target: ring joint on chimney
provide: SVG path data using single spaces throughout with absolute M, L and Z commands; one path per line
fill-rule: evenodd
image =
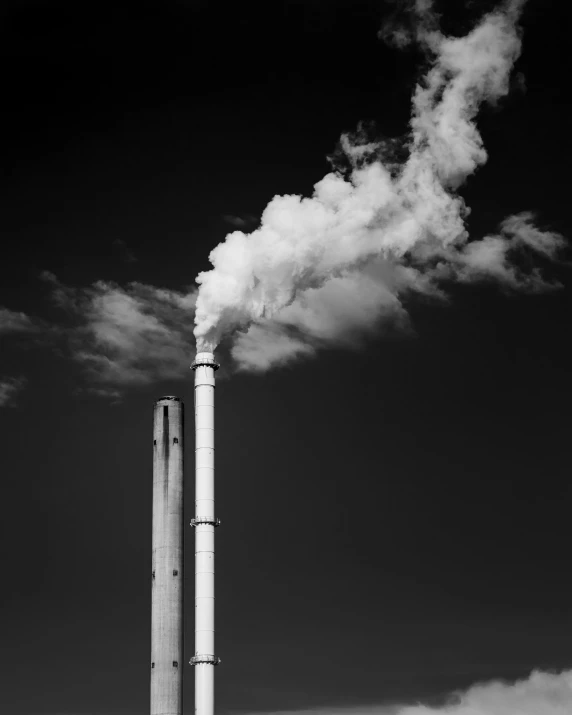
M 219 370 L 220 364 L 215 361 L 213 354 L 205 353 L 199 353 L 191 365 L 191 369 L 195 370 L 199 367 L 204 366 L 212 368 L 214 371 Z
M 220 664 L 222 660 L 218 657 L 213 655 L 197 655 L 190 659 L 189 663 L 194 666 L 201 664 L 210 664 L 215 666 Z
M 221 523 L 219 518 L 209 517 L 197 517 L 192 519 L 191 520 L 190 525 L 193 527 L 204 524 L 208 525 L 212 525 L 218 527 Z

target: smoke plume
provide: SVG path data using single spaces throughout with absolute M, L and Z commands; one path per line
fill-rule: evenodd
M 493 103 L 508 93 L 511 68 L 522 50 L 518 22 L 523 4 L 522 0 L 506 2 L 484 17 L 464 38 L 443 35 L 429 0 L 413 2 L 414 33 L 394 27 L 383 34 L 401 46 L 412 40 L 420 44 L 428 56 L 429 69 L 413 94 L 409 135 L 401 143 L 407 159 L 396 164 L 389 144 L 369 143 L 359 136 L 342 136 L 341 147 L 349 172 L 336 167 L 315 185 L 311 198 L 295 195 L 275 196 L 263 212 L 259 227 L 250 233 L 235 230 L 209 254 L 213 269 L 199 274 L 195 334 L 198 350 L 213 350 L 224 336 L 231 338 L 233 356 L 243 369 L 264 370 L 331 345 L 354 346 L 388 321 L 407 326 L 407 314 L 402 301 L 410 294 L 443 295 L 448 282 L 491 280 L 513 290 L 538 291 L 553 287 L 536 268 L 524 270 L 517 256 L 523 249 L 554 259 L 563 237 L 536 227 L 531 212 L 508 217 L 493 235 L 470 240 L 464 224 L 468 209 L 457 190 L 488 158 L 474 119 L 482 102 Z

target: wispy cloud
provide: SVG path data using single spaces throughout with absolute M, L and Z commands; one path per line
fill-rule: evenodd
M 13 311 L 4 307 L 0 307 L 0 334 L 18 333 L 35 332 L 38 328 L 38 324 L 34 321 L 26 314 L 22 312 Z
M 115 239 L 112 245 L 115 252 L 121 259 L 123 261 L 128 264 L 137 262 L 137 258 L 133 252 L 129 247 L 125 241 L 121 239 Z
M 240 216 L 227 214 L 222 217 L 225 222 L 239 229 L 251 227 L 256 224 L 259 220 L 254 216 L 250 215 Z
M 5 377 L 0 379 L 0 407 L 8 407 L 15 406 L 16 402 L 16 398 L 21 391 L 25 387 L 27 380 L 23 377 Z
M 129 385 L 146 384 L 157 380 L 180 378 L 187 374 L 192 358 L 192 335 L 195 295 L 193 291 L 185 292 L 163 289 L 135 282 L 123 287 L 111 282 L 100 281 L 86 288 L 73 288 L 62 284 L 49 272 L 43 276 L 51 285 L 55 303 L 65 311 L 73 323 L 68 339 L 69 350 L 72 358 L 81 364 L 92 384 L 92 393 L 116 398 L 120 388 Z
M 77 389 L 76 394 L 80 395 L 82 394 L 91 395 L 109 400 L 115 403 L 120 402 L 123 395 L 122 391 L 118 388 L 99 385 L 100 386 L 89 386 Z

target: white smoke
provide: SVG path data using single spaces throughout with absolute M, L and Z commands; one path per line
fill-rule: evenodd
M 511 69 L 521 50 L 518 22 L 523 0 L 507 2 L 483 18 L 466 37 L 446 37 L 440 30 L 429 0 L 416 0 L 417 40 L 427 50 L 431 69 L 414 91 L 406 160 L 397 166 L 380 144 L 369 144 L 344 135 L 340 144 L 352 168 L 348 176 L 335 169 L 315 185 L 312 197 L 274 196 L 262 214 L 260 226 L 252 232 L 234 231 L 209 254 L 213 269 L 199 274 L 195 332 L 198 350 L 213 350 L 225 334 L 232 338 L 233 356 L 243 369 L 263 370 L 331 344 L 354 345 L 389 319 L 407 325 L 407 315 L 401 299 L 409 293 L 442 294 L 444 281 L 494 280 L 511 289 L 537 291 L 551 287 L 537 269 L 525 271 L 513 259 L 523 247 L 552 259 L 563 243 L 561 236 L 535 228 L 530 212 L 507 218 L 496 235 L 470 241 L 463 221 L 469 211 L 456 190 L 488 157 L 474 120 L 482 102 L 494 103 L 508 92 Z
M 464 692 L 454 693 L 442 707 L 432 707 L 421 704 L 405 705 L 358 706 L 351 708 L 321 708 L 291 711 L 273 711 L 270 715 L 570 715 L 572 711 L 572 670 L 559 673 L 536 672 L 532 673 L 529 678 L 513 683 L 497 681 L 474 685 Z

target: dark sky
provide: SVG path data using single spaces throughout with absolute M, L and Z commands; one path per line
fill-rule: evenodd
M 264 711 L 430 699 L 482 679 L 524 677 L 531 669 L 572 667 L 571 489 L 569 459 L 572 348 L 569 338 L 572 285 L 567 267 L 554 268 L 563 290 L 543 295 L 511 296 L 489 286 L 457 289 L 449 305 L 409 304 L 416 334 L 381 336 L 360 352 L 337 351 L 261 376 L 235 375 L 218 381 L 217 407 L 217 569 L 217 711 Z M 122 284 L 135 280 L 181 290 L 208 266 L 208 253 L 230 229 L 223 216 L 258 216 L 274 193 L 308 193 L 329 168 L 326 158 L 341 135 L 362 120 L 374 122 L 380 134 L 396 136 L 406 129 L 418 55 L 388 49 L 376 37 L 388 7 L 377 0 L 240 2 L 64 2 L 4 1 L 0 14 L 2 78 L 1 187 L 2 274 L 0 305 L 50 321 L 57 319 L 42 270 L 80 288 L 102 278 Z M 132 715 L 147 711 L 150 642 L 151 460 L 152 404 L 162 394 L 179 394 L 187 404 L 188 444 L 192 447 L 192 378 L 129 389 L 117 404 L 86 394 L 82 370 L 51 342 L 2 337 L 0 373 L 28 378 L 16 406 L 0 409 L 2 502 L 1 712 L 13 715 Z M 564 3 L 530 0 L 523 19 L 524 48 L 513 93 L 479 120 L 490 159 L 462 192 L 473 210 L 469 224 L 475 232 L 491 230 L 509 213 L 534 209 L 544 224 L 570 237 L 570 165 L 569 22 Z M 463 13 L 450 7 L 446 28 L 458 32 L 489 3 L 476 3 Z M 193 614 L 193 533 L 187 528 L 187 612 Z M 185 713 L 193 712 L 193 671 L 186 666 Z M 186 464 L 188 512 L 193 501 L 192 448 Z M 186 624 L 186 653 L 193 652 L 193 621 Z

